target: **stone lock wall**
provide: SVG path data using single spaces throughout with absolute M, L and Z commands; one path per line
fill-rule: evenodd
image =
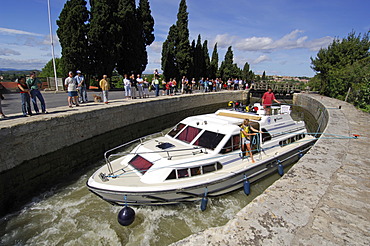
M 7 121 L 5 126 L 1 125 L 0 132 L 0 216 L 22 205 L 32 197 L 49 188 L 81 174 L 95 162 L 103 159 L 103 153 L 107 150 L 123 143 L 167 128 L 175 124 L 180 120 L 190 115 L 212 112 L 222 106 L 227 107 L 226 103 L 231 100 L 242 100 L 246 94 L 238 91 L 227 91 L 218 93 L 197 94 L 168 97 L 151 98 L 144 100 L 133 100 L 129 102 L 115 102 L 109 105 L 90 105 L 71 112 L 62 110 L 58 113 Z

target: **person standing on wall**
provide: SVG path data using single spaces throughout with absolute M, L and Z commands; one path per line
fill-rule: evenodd
M 32 116 L 32 113 L 30 99 L 30 91 L 27 85 L 25 77 L 24 78 L 23 76 L 18 78 L 18 82 L 17 84 L 18 88 L 20 91 L 22 107 L 23 117 Z
M 64 83 L 67 88 L 68 94 L 68 105 L 71 109 L 73 104 L 73 98 L 77 108 L 79 105 L 78 101 L 77 84 L 76 80 L 72 71 L 71 72 L 70 70 L 69 75 L 65 80 L 65 83 Z
M 31 97 L 34 109 L 37 115 L 39 113 L 39 109 L 37 103 L 37 99 L 35 98 L 38 98 L 41 104 L 42 113 L 48 113 L 46 110 L 45 100 L 44 99 L 40 91 L 39 90 L 39 86 L 43 85 L 42 84 L 42 82 L 36 77 L 36 73 L 35 72 L 31 72 L 30 74 L 30 78 L 28 78 L 26 84 L 27 82 L 28 87 L 30 90 Z
M 79 102 L 81 103 L 88 102 L 87 95 L 87 91 L 85 79 L 80 70 L 78 70 L 76 71 L 77 75 L 75 77 L 76 82 L 77 80 L 77 85 L 79 98 Z
M 108 98 L 108 92 L 110 88 L 110 87 L 109 83 L 107 79 L 107 75 L 103 75 L 103 79 L 101 81 L 100 79 L 99 85 L 102 90 L 103 96 L 103 100 L 105 104 L 108 104 L 109 103 Z
M 274 93 L 273 93 L 271 88 L 269 87 L 267 92 L 264 93 L 262 97 L 262 104 L 265 110 L 266 114 L 267 115 L 271 115 L 271 111 L 272 101 L 273 101 L 280 104 L 281 103 L 277 100 L 276 99 Z
M 131 83 L 129 79 L 128 80 L 128 75 L 126 74 L 124 74 L 123 85 L 124 85 L 125 93 L 125 98 L 127 99 L 131 99 Z

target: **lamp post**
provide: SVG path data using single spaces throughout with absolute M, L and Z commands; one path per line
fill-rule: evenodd
M 48 17 L 49 21 L 50 37 L 52 51 L 52 55 L 53 63 L 54 73 L 55 83 L 56 91 L 58 91 L 58 85 L 57 78 L 56 65 L 55 61 L 54 46 L 53 40 L 52 27 L 51 21 L 50 8 L 50 0 L 47 0 L 48 6 Z

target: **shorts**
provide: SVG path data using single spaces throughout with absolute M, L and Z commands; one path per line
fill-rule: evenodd
M 264 108 L 271 108 L 271 105 L 264 105 Z
M 78 96 L 77 91 L 68 91 L 68 95 L 69 97 L 73 97 Z
M 247 138 L 243 137 L 241 140 L 241 144 L 243 145 L 248 144 L 250 144 L 250 140 Z

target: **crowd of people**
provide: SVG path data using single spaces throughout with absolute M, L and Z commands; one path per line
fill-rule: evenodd
M 223 90 L 244 90 L 253 87 L 253 82 L 250 86 L 246 81 L 235 78 L 233 79 L 229 78 L 226 82 L 219 78 L 214 79 L 202 78 L 197 81 L 193 78 L 190 80 L 184 75 L 179 83 L 175 79 L 163 80 L 156 69 L 150 82 L 147 78 L 142 78 L 141 74 L 131 75 L 124 74 L 122 81 L 122 85 L 124 89 L 124 93 L 123 97 L 127 99 L 148 98 L 152 90 L 155 96 L 170 96 L 178 94 L 190 94 L 196 91 L 204 93 L 215 92 Z M 39 99 L 41 106 L 41 113 L 47 114 L 45 101 L 40 90 L 42 83 L 37 77 L 35 72 L 31 72 L 28 79 L 22 76 L 17 79 L 17 84 L 21 98 L 21 105 L 23 116 L 27 117 L 33 115 L 31 108 L 31 101 L 35 114 L 39 114 L 40 112 L 37 102 Z M 68 94 L 67 100 L 69 108 L 81 106 L 80 104 L 89 102 L 87 91 L 87 85 L 85 78 L 80 70 L 75 73 L 70 71 L 64 82 L 65 87 Z M 110 82 L 107 75 L 103 75 L 102 79 L 99 82 L 99 86 L 102 91 L 102 100 L 105 104 L 109 104 L 109 91 L 111 87 Z M 262 102 L 266 107 L 266 113 L 270 113 L 269 108 L 273 101 L 279 103 L 275 98 L 271 89 L 262 97 Z M 0 97 L 0 118 L 5 118 L 5 114 L 2 111 Z

